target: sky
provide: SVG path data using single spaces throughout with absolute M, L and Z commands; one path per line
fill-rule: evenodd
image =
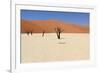
M 66 22 L 77 24 L 87 26 L 89 25 L 89 18 L 90 14 L 89 13 L 75 12 L 64 12 L 58 11 L 60 12 L 56 11 L 47 11 L 33 10 L 21 10 L 21 19 L 28 20 L 52 20 L 53 19 L 61 21 Z

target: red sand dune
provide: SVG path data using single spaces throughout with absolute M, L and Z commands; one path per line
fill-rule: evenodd
M 60 28 L 63 30 L 63 33 L 89 33 L 89 28 L 86 28 L 79 25 L 69 23 L 65 23 L 57 20 L 31 20 L 33 21 L 25 20 L 21 20 L 21 32 L 23 33 L 27 32 L 31 32 L 32 31 L 34 33 L 40 33 L 44 31 L 47 33 L 54 33 L 55 32 L 55 28 L 59 27 Z

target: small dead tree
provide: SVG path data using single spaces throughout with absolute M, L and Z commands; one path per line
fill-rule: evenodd
M 63 31 L 60 27 L 59 27 L 55 28 L 55 29 L 57 36 L 57 38 L 60 39 L 61 37 L 60 36 Z
M 25 32 L 28 36 L 30 32 L 27 30 Z
M 28 30 L 26 31 L 27 35 L 31 34 L 32 35 L 33 34 L 32 30 Z
M 32 31 L 30 31 L 30 32 L 32 36 Z
M 31 29 L 30 32 L 31 36 L 33 33 L 33 29 Z
M 45 30 L 43 30 L 42 34 L 42 38 L 43 36 L 44 38 Z

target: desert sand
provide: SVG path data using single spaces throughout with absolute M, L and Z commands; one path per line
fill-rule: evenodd
M 43 38 L 42 36 L 42 33 L 33 33 L 32 35 L 28 35 L 23 33 L 21 35 L 21 63 L 25 63 L 40 62 L 44 62 L 59 61 L 68 61 L 83 60 L 89 59 L 89 34 L 87 33 L 61 33 L 61 39 L 57 39 L 56 34 L 57 33 L 45 33 Z

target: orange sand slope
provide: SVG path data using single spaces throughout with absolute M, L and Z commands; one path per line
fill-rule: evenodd
M 29 32 L 38 33 L 42 33 L 44 31 L 47 33 L 54 33 L 55 32 L 55 28 L 59 27 L 60 28 L 63 30 L 63 33 L 89 33 L 89 28 L 81 26 L 77 24 L 65 23 L 61 21 L 55 20 L 21 20 L 21 31 L 22 33 Z

